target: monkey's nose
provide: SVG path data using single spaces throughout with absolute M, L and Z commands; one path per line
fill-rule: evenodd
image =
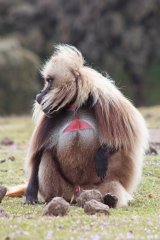
M 40 104 L 43 98 L 43 96 L 41 92 L 37 94 L 36 97 L 36 101 Z

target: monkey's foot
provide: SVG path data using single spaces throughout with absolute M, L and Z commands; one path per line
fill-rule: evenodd
M 24 202 L 24 204 L 31 205 L 36 205 L 34 204 L 38 203 L 38 199 L 32 196 L 27 196 Z
M 118 202 L 118 198 L 114 195 L 110 193 L 107 193 L 104 197 L 104 204 L 108 205 L 110 208 L 116 208 L 117 202 Z

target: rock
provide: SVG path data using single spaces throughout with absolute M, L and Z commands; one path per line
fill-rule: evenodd
M 147 155 L 158 155 L 158 153 L 155 147 L 153 146 L 151 144 L 146 152 Z
M 43 212 L 43 216 L 63 216 L 68 214 L 70 209 L 70 204 L 67 202 L 61 197 L 56 197 L 52 199 L 46 206 Z
M 9 218 L 8 212 L 7 214 L 6 212 L 0 205 L 0 218 Z
M 0 163 L 2 163 L 6 162 L 5 158 L 4 160 L 3 158 L 1 161 L 0 159 Z
M 1 202 L 5 195 L 7 191 L 7 188 L 3 186 L 0 185 L 0 202 Z
M 14 144 L 14 141 L 11 139 L 7 137 L 6 137 L 2 139 L 1 142 L 2 145 L 6 145 L 6 146 Z
M 81 207 L 84 207 L 85 202 L 92 200 L 95 200 L 99 202 L 103 202 L 103 198 L 101 193 L 97 190 L 93 189 L 94 190 L 86 190 L 82 191 L 82 193 L 77 197 L 76 202 L 77 200 L 77 205 Z
M 14 156 L 10 156 L 8 159 L 8 160 L 13 161 L 15 161 L 15 157 Z
M 92 200 L 85 202 L 84 207 L 85 214 L 86 213 L 90 215 L 97 214 L 102 214 L 109 215 L 109 207 L 106 205 L 93 199 Z
M 8 170 L 6 169 L 1 169 L 0 172 L 8 172 Z

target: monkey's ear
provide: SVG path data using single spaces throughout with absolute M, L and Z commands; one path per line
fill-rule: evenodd
M 117 99 L 115 100 L 113 99 L 109 101 L 108 99 L 100 95 L 96 102 L 94 106 L 97 123 L 99 130 L 100 138 L 102 142 L 103 143 L 108 144 L 108 145 L 117 149 L 128 149 L 135 144 L 136 134 L 136 128 L 134 122 L 133 113 L 133 108 L 129 102 L 125 99 Z

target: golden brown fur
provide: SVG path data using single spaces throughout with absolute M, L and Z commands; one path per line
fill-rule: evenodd
M 111 193 L 118 197 L 118 202 L 116 207 L 127 205 L 128 201 L 132 199 L 132 194 L 136 187 L 141 177 L 142 165 L 144 154 L 148 141 L 148 133 L 143 118 L 131 103 L 124 97 L 111 80 L 89 67 L 84 65 L 84 60 L 81 54 L 76 48 L 66 45 L 58 45 L 53 55 L 45 65 L 42 71 L 42 75 L 46 80 L 49 76 L 54 78 L 53 86 L 49 93 L 45 96 L 41 105 L 36 103 L 34 113 L 34 118 L 36 122 L 36 126 L 31 140 L 26 161 L 26 167 L 29 173 L 32 169 L 35 154 L 41 147 L 46 148 L 42 156 L 39 172 L 39 190 L 43 198 L 48 201 L 55 196 L 61 196 L 70 201 L 73 194 L 75 185 L 79 185 L 84 189 L 88 189 L 95 188 L 101 191 L 104 196 L 107 193 Z M 79 119 L 84 119 L 93 125 L 93 130 L 88 129 L 80 133 L 74 133 L 71 135 L 64 135 L 63 130 L 72 118 L 67 111 L 63 113 L 64 109 L 71 102 L 76 95 L 74 103 L 78 109 Z M 95 155 L 98 148 L 98 147 L 104 144 L 118 150 L 108 160 L 108 168 L 106 177 L 102 182 L 98 177 L 95 170 Z M 54 115 L 50 120 L 43 112 L 43 109 L 51 105 L 50 113 Z M 87 100 L 89 96 L 92 96 L 92 109 L 88 110 L 84 104 Z M 72 183 L 68 183 L 59 171 L 59 166 L 65 177 Z M 47 130 L 50 134 L 46 137 Z

